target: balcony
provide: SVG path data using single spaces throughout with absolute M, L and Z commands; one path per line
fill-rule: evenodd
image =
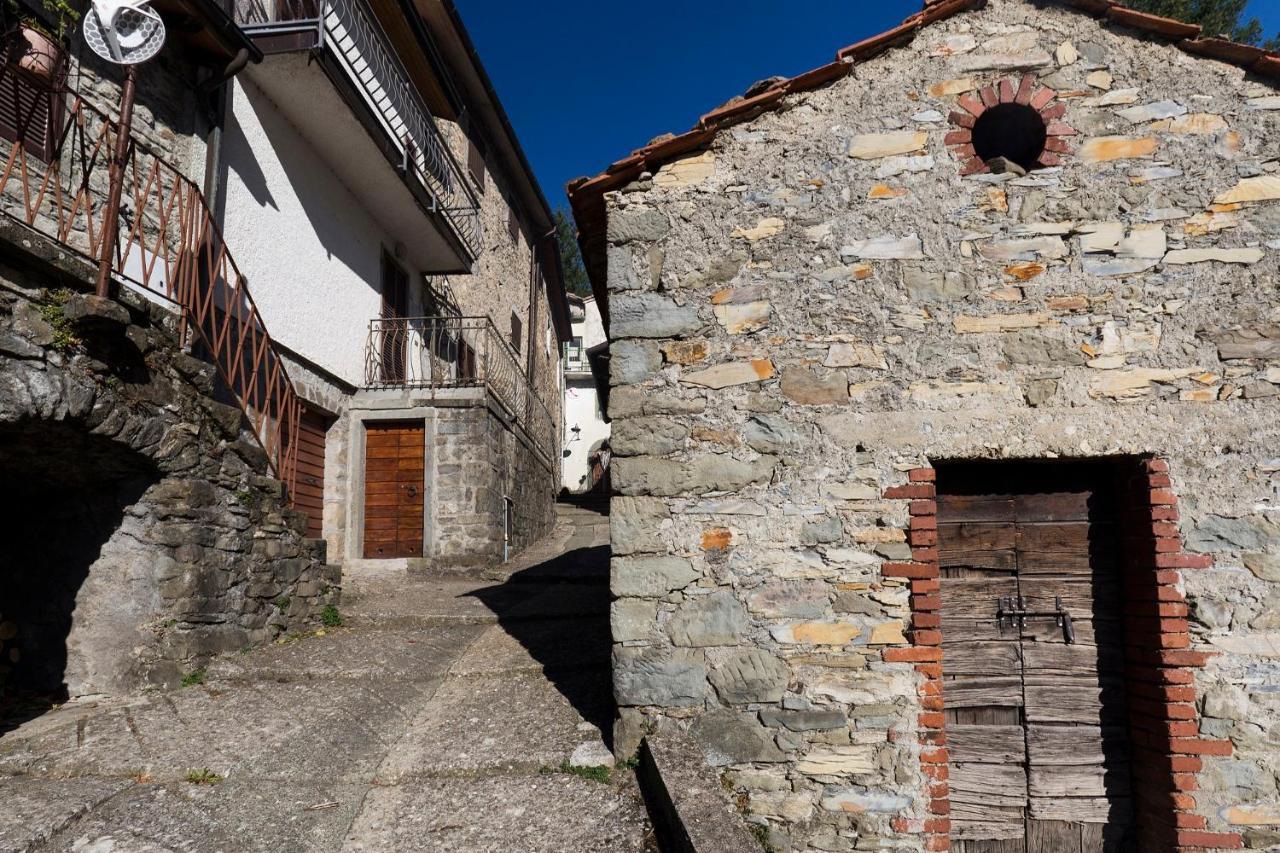
M 111 155 L 120 132 L 118 121 L 80 96 L 34 89 L 21 78 L 3 79 L 18 72 L 9 63 L 0 63 L 0 82 L 25 92 L 22 102 L 35 105 L 16 127 L 7 127 L 0 143 L 0 217 L 49 239 L 95 267 L 104 256 L 109 258 L 112 279 L 153 301 L 177 309 L 179 341 L 214 364 L 220 378 L 248 418 L 274 472 L 292 492 L 296 474 L 298 427 L 301 409 L 282 356 L 272 340 L 199 187 L 131 133 L 127 143 L 115 240 L 107 239 Z
M 366 387 L 378 389 L 399 388 L 432 391 L 451 388 L 485 388 L 505 412 L 510 422 L 523 428 L 537 450 L 549 464 L 559 456 L 559 431 L 553 416 L 520 367 L 518 356 L 487 317 L 436 316 L 413 318 L 377 319 L 370 322 L 366 351 Z
M 571 343 L 564 346 L 565 357 L 564 362 L 564 369 L 566 373 L 589 373 L 591 369 L 585 349 L 581 344 L 576 345 Z
M 483 245 L 478 198 L 468 176 L 458 162 L 383 29 L 363 0 L 233 0 L 235 20 L 268 57 L 246 72 L 315 147 L 349 188 L 389 222 L 405 223 L 409 219 L 400 193 L 388 192 L 387 176 L 398 177 L 419 211 L 434 223 L 433 234 L 423 234 L 420 226 L 408 241 L 411 245 L 438 236 L 437 261 L 428 272 L 469 272 Z M 380 172 L 371 169 L 371 141 L 389 168 Z M 367 139 L 354 139 L 360 132 L 347 117 L 354 116 Z M 327 77 L 328 86 L 320 85 L 317 76 Z

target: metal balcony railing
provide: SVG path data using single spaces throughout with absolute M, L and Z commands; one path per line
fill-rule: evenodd
M 574 346 L 570 344 L 565 344 L 565 371 L 589 371 L 590 369 L 586 355 L 585 348 L 581 346 Z
M 235 21 L 251 35 L 284 27 L 296 28 L 299 23 L 312 23 L 320 30 L 321 40 L 342 66 L 402 158 L 401 167 L 427 190 L 435 207 L 443 213 L 474 260 L 483 244 L 478 197 L 379 24 L 361 0 L 228 0 L 234 3 Z
M 558 457 L 559 430 L 550 411 L 526 377 L 516 354 L 488 317 L 435 316 L 414 318 L 376 319 L 370 322 L 366 351 L 366 386 L 373 388 L 407 388 L 430 389 L 465 387 L 485 387 L 524 429 L 538 449 L 551 461 Z
M 296 477 L 297 435 L 301 406 L 279 354 L 197 185 L 131 134 L 128 143 L 116 244 L 110 264 L 116 278 L 180 307 L 180 338 L 210 360 L 248 417 L 274 471 L 292 492 Z M 27 226 L 96 264 L 113 242 L 104 238 L 111 156 L 120 130 L 117 121 L 72 92 L 52 93 L 54 107 L 49 123 L 23 122 L 14 139 L 0 138 L 0 213 Z M 26 133 L 42 133 L 52 141 L 35 149 L 23 138 Z M 6 62 L 0 66 L 0 76 L 19 73 Z

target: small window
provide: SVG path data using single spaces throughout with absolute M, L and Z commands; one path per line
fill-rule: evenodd
M 1029 106 L 1016 103 L 1001 103 L 984 111 L 975 123 L 972 132 L 973 145 L 978 158 L 987 163 L 996 158 L 1003 158 L 1028 171 L 1039 167 L 1039 159 L 1045 148 L 1047 133 L 1045 122 L 1038 111 Z
M 61 128 L 62 102 L 59 95 L 42 86 L 11 66 L 0 75 L 0 137 L 12 142 L 21 144 L 30 155 L 46 163 L 52 160 Z
M 474 137 L 468 135 L 468 154 L 467 163 L 470 176 L 479 191 L 483 193 L 485 188 L 486 164 L 483 150 L 479 146 Z
M 518 354 L 522 349 L 522 320 L 513 310 L 510 320 L 510 340 L 513 347 Z

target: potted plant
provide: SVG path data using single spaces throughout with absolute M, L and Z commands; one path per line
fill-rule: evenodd
M 10 53 L 10 61 L 29 76 L 47 85 L 51 85 L 65 52 L 64 42 L 67 31 L 79 20 L 80 12 L 66 0 L 41 0 L 41 4 L 49 18 L 39 17 L 15 0 L 8 0 L 9 10 L 19 23 L 14 36 L 15 42 Z

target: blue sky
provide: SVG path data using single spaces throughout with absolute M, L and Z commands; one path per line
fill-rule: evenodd
M 661 133 L 687 131 L 702 115 L 767 76 L 795 74 L 831 60 L 836 49 L 891 27 L 921 7 L 920 0 L 663 0 L 639 4 L 610 0 L 548 0 L 536 3 L 506 0 L 455 0 L 552 207 L 564 204 L 564 183 L 577 176 L 593 174 Z M 1280 32 L 1280 0 L 1251 0 L 1248 13 L 1262 19 L 1268 33 Z

